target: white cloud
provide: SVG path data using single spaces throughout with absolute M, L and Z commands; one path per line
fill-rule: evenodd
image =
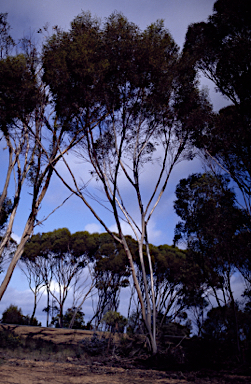
M 91 224 L 87 224 L 84 229 L 86 230 L 84 231 L 88 231 L 90 234 L 95 233 L 100 233 L 102 232 L 102 228 L 100 224 L 96 223 L 89 223 Z
M 54 293 L 52 294 L 59 294 L 60 292 L 60 287 L 58 283 L 54 280 L 52 280 L 50 286 L 50 291 Z M 43 295 L 47 296 L 47 294 L 46 290 L 44 290 Z M 61 290 L 63 289 L 61 286 Z
M 16 235 L 18 234 L 12 233 L 11 236 L 13 239 L 14 240 L 19 244 L 21 239 L 21 236 Z

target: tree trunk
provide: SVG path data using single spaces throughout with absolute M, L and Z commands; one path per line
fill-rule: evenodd
M 35 214 L 31 214 L 27 222 L 20 242 L 12 259 L 10 263 L 3 281 L 0 287 L 0 300 L 1 300 L 6 290 L 15 268 L 17 263 L 22 255 L 24 248 L 24 247 L 32 232 L 35 218 Z
M 122 243 L 128 257 L 132 273 L 134 283 L 138 296 L 142 312 L 142 316 L 150 339 L 150 344 L 152 349 L 152 353 L 155 354 L 157 353 L 156 333 L 154 329 L 152 331 L 151 320 L 151 311 L 149 299 L 149 295 L 148 298 L 148 307 L 147 309 L 148 311 L 146 315 L 146 310 L 143 299 L 142 294 L 136 274 L 131 253 L 127 244 L 125 237 L 124 237 L 121 232 Z M 146 290 L 146 295 L 148 295 L 148 290 Z
M 32 325 L 34 317 L 35 317 L 35 314 L 37 306 L 37 294 L 35 290 L 34 297 L 34 303 L 33 312 L 31 316 L 30 321 L 31 325 Z
M 237 348 L 239 355 L 241 352 L 240 348 L 239 335 L 239 327 L 237 314 L 235 301 L 233 295 L 233 293 L 231 287 L 230 276 L 228 272 L 227 274 L 227 278 L 228 288 L 230 296 L 231 302 L 231 306 L 233 311 L 235 322 L 236 339 L 237 343 Z
M 50 290 L 48 286 L 48 284 L 46 290 L 47 288 L 47 316 L 46 325 L 48 328 L 49 324 L 49 311 L 50 307 L 49 298 Z

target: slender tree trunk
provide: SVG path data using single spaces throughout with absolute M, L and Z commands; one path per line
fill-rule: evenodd
M 234 301 L 233 293 L 231 288 L 230 277 L 229 272 L 227 275 L 228 288 L 230 296 L 232 309 L 233 311 L 235 322 L 236 339 L 237 343 L 237 348 L 240 355 L 241 349 L 240 351 L 239 333 L 239 327 L 237 315 L 235 300 Z
M 72 328 L 75 320 L 75 318 L 79 309 L 80 309 L 83 304 L 93 289 L 94 287 L 93 283 L 90 288 L 86 294 L 85 295 L 81 302 L 75 309 L 71 320 L 69 326 L 70 330 Z
M 63 304 L 60 303 L 60 307 L 59 320 L 59 324 L 60 328 L 63 328 Z
M 148 260 L 149 267 L 150 271 L 151 292 L 152 292 L 152 327 L 153 339 L 156 345 L 156 351 L 153 353 L 157 353 L 156 334 L 156 318 L 157 314 L 156 309 L 156 303 L 155 298 L 154 283 L 153 270 L 152 266 L 151 257 L 150 253 L 148 240 L 147 237 L 147 232 L 146 235 L 146 249 Z M 146 233 L 146 228 L 145 231 Z
M 34 301 L 33 312 L 31 316 L 30 321 L 31 325 L 33 323 L 33 319 L 34 319 L 37 306 L 37 293 L 35 288 L 34 297 Z
M 12 158 L 14 150 L 11 144 L 10 140 L 9 135 L 5 135 L 6 142 L 9 149 L 9 163 L 7 172 L 6 179 L 4 187 L 0 196 L 0 210 L 2 206 L 6 197 L 7 197 L 7 192 L 10 180 L 10 177 L 16 161 L 16 158 L 14 162 Z
M 50 309 L 49 296 L 50 291 L 47 283 L 46 287 L 47 295 L 47 312 L 46 325 L 48 328 L 49 324 L 49 313 Z
M 6 290 L 15 268 L 17 263 L 19 260 L 23 252 L 24 248 L 24 247 L 32 232 L 34 224 L 35 216 L 36 215 L 31 214 L 26 224 L 21 240 L 11 261 L 8 268 L 3 281 L 0 287 L 0 300 L 2 299 L 3 295 Z
M 149 306 L 148 311 L 150 310 L 150 317 L 149 315 L 149 311 L 147 315 L 142 294 L 136 274 L 131 253 L 127 244 L 125 237 L 121 234 L 122 242 L 128 258 L 132 273 L 134 283 L 138 296 L 139 299 L 142 312 L 142 316 L 147 330 L 149 335 L 151 347 L 152 349 L 152 353 L 155 354 L 157 353 L 157 348 L 156 337 L 154 337 L 154 335 L 152 331 L 151 322 L 151 311 Z M 148 289 L 146 293 L 147 295 L 148 293 Z
M 212 283 L 212 287 L 211 285 L 214 295 L 214 296 L 217 302 L 219 308 L 222 306 L 218 297 L 215 287 L 214 287 Z

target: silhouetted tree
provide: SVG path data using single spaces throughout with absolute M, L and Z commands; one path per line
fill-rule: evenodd
M 222 176 L 217 176 L 207 173 L 205 174 L 193 174 L 186 179 L 182 179 L 176 188 L 176 195 L 177 199 L 174 205 L 176 212 L 182 220 L 176 227 L 176 239 L 182 238 L 186 241 L 188 249 L 193 253 L 195 259 L 201 270 L 206 283 L 213 291 L 219 307 L 226 307 L 230 302 L 232 310 L 236 320 L 235 327 L 235 333 L 238 345 L 239 341 L 239 335 L 237 319 L 237 312 L 231 284 L 231 277 L 237 268 L 238 260 L 238 256 L 237 252 L 239 241 L 239 234 L 247 231 L 245 225 L 245 211 L 240 210 L 235 203 L 235 193 L 228 187 L 229 180 Z M 220 288 L 222 295 L 222 300 L 219 296 L 217 292 Z M 220 304 L 223 300 L 223 306 Z
M 88 161 L 91 165 L 90 174 L 100 182 L 107 202 L 107 207 L 112 213 L 116 223 L 116 235 L 110 231 L 105 220 L 99 216 L 89 201 L 86 186 L 79 185 L 65 157 L 64 162 L 73 179 L 74 188 L 61 178 L 71 191 L 80 197 L 108 232 L 123 246 L 128 258 L 146 329 L 153 353 L 157 353 L 156 334 L 156 304 L 154 300 L 154 281 L 148 235 L 148 223 L 166 188 L 169 177 L 174 167 L 180 160 L 193 158 L 191 140 L 195 130 L 202 130 L 211 107 L 204 96 L 197 88 L 194 74 L 186 65 L 186 60 L 179 57 L 178 48 L 162 22 L 156 22 L 142 32 L 122 15 L 117 13 L 112 14 L 103 25 L 89 14 L 84 13 L 73 19 L 69 33 L 59 31 L 45 43 L 43 61 L 44 79 L 52 92 L 58 114 L 63 121 L 71 120 L 74 127 L 86 126 L 85 137 L 81 141 L 78 152 L 84 161 Z M 143 287 L 139 285 L 133 261 L 133 255 L 124 233 L 122 219 L 130 226 L 136 238 L 143 277 Z M 141 179 L 142 171 L 147 171 L 153 164 L 155 168 L 155 179 L 152 184 L 152 191 L 145 201 L 143 195 L 144 187 Z M 131 212 L 124 199 L 125 181 L 131 190 L 130 200 L 137 203 L 138 211 Z M 149 295 L 145 264 L 148 264 L 151 293 Z M 102 122 L 89 118 L 94 114 L 102 118 Z M 144 244 L 146 248 L 146 259 L 143 254 Z M 94 197 L 95 201 L 104 202 L 100 198 Z
M 214 159 L 219 166 L 228 172 L 239 188 L 243 196 L 244 203 L 250 215 L 251 211 L 251 168 L 250 164 L 251 152 L 251 112 L 250 108 L 251 96 L 251 70 L 250 66 L 251 52 L 251 12 L 248 2 L 244 0 L 217 0 L 214 5 L 213 14 L 209 17 L 207 22 L 192 24 L 188 29 L 184 49 L 184 53 L 189 59 L 192 66 L 197 70 L 201 72 L 214 83 L 217 89 L 229 100 L 232 105 L 222 109 L 215 117 L 203 132 L 198 137 L 198 146 L 204 150 L 209 159 Z

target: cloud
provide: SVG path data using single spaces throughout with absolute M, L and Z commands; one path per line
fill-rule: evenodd
M 96 223 L 89 223 L 91 224 L 87 224 L 84 229 L 86 230 L 84 231 L 88 231 L 90 234 L 95 233 L 100 233 L 102 232 L 102 228 L 100 224 Z
M 236 300 L 241 300 L 245 285 L 243 276 L 238 272 L 235 272 L 231 278 L 231 281 L 233 293 Z
M 32 292 L 28 289 L 21 291 L 9 286 L 6 291 L 0 303 L 0 313 L 1 313 L 12 304 L 17 306 L 21 308 L 24 315 L 33 313 L 32 312 L 33 299 L 33 295 Z
M 18 234 L 12 233 L 11 236 L 13 239 L 14 240 L 18 243 L 16 244 L 19 244 L 21 240 L 21 236 L 16 235 Z

